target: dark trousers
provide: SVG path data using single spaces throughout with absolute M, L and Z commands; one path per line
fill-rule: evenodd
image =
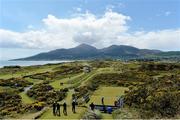
M 53 108 L 53 115 L 56 115 L 56 110 L 57 109 Z
M 56 115 L 60 116 L 60 109 L 57 109 L 56 111 Z
M 75 113 L 75 106 L 72 106 L 72 112 Z
M 67 109 L 65 107 L 63 110 L 64 115 L 67 115 Z

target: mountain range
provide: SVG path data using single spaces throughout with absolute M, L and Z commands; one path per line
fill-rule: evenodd
M 180 53 L 179 51 L 175 51 L 165 52 L 159 50 L 141 49 L 135 47 L 124 45 L 112 45 L 108 47 L 100 49 L 98 49 L 92 46 L 85 44 L 80 44 L 80 45 L 73 48 L 67 49 L 58 49 L 47 52 L 24 58 L 16 59 L 17 60 L 77 60 L 90 59 L 94 59 L 113 58 L 118 59 L 139 58 L 151 56 L 164 56 L 162 57 L 176 56 L 180 57 Z

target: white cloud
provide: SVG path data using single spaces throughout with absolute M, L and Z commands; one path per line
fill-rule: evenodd
M 180 29 L 171 29 L 169 30 L 164 30 L 148 32 L 140 31 L 142 32 L 136 32 L 132 34 L 128 34 L 123 36 L 117 36 L 119 37 L 118 39 L 119 41 L 117 43 L 119 42 L 123 44 L 135 46 L 139 48 L 148 48 L 152 49 L 169 50 L 180 50 Z
M 34 26 L 32 25 L 28 25 L 27 28 L 30 29 L 34 29 Z
M 165 14 L 165 16 L 168 16 L 172 13 L 170 11 L 166 11 Z
M 79 12 L 83 11 L 82 10 L 82 9 L 78 7 L 78 8 L 75 9 Z
M 164 50 L 176 50 L 180 48 L 180 29 L 175 29 L 155 31 L 148 32 L 142 31 L 136 31 L 132 33 L 128 33 L 128 27 L 127 21 L 131 20 L 130 17 L 119 13 L 108 10 L 100 17 L 95 16 L 95 15 L 88 12 L 82 14 L 76 14 L 76 16 L 67 19 L 63 18 L 58 18 L 52 15 L 48 15 L 47 17 L 42 20 L 44 27 L 39 30 L 30 30 L 26 32 L 16 32 L 8 30 L 0 29 L 0 47 L 6 47 L 38 48 L 52 49 L 61 48 L 70 48 L 82 43 L 85 43 L 93 45 L 99 48 L 105 47 L 114 44 L 121 44 L 130 45 L 141 48 L 161 49 Z
M 110 11 L 116 7 L 113 5 L 107 5 L 106 8 L 107 11 Z
M 74 7 L 73 10 L 73 12 L 79 12 L 77 13 L 82 12 L 82 8 L 80 7 Z
M 166 17 L 171 15 L 173 13 L 169 11 L 162 11 L 156 14 L 157 17 L 167 16 Z

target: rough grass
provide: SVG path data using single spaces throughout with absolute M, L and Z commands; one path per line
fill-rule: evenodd
M 140 119 L 141 118 L 139 114 L 139 110 L 133 108 L 125 107 L 126 108 L 119 109 L 113 112 L 113 119 Z
M 43 65 L 45 66 L 40 66 L 38 67 L 34 66 L 30 66 L 22 67 L 22 70 L 20 71 L 18 71 L 12 74 L 10 69 L 9 72 L 9 73 L 0 74 L 0 79 L 7 79 L 13 77 L 21 77 L 27 75 L 36 74 L 37 73 L 41 73 L 45 72 L 52 71 L 53 68 L 58 66 L 59 65 L 54 65 L 48 66 L 50 65 Z M 1 69 L 3 69 L 2 67 Z
M 6 91 L 7 92 L 11 91 L 11 92 L 16 90 L 16 89 L 6 86 L 0 86 L 0 92 Z

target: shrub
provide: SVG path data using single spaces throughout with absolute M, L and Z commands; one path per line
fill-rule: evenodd
M 21 95 L 20 97 L 17 93 L 13 92 L 6 92 L 2 91 L 4 92 L 0 92 L 0 99 L 2 103 L 1 102 L 0 111 L 0 116 L 4 116 L 9 115 L 13 112 L 15 112 L 19 109 L 21 109 L 22 105 L 21 99 Z
M 33 104 L 33 107 L 37 110 L 39 111 L 43 109 L 45 105 L 45 103 L 43 102 L 37 102 Z
M 67 93 L 68 89 L 63 89 L 59 91 L 55 91 L 52 86 L 48 85 L 50 84 L 41 83 L 39 84 L 37 84 L 32 87 L 28 92 L 27 90 L 27 95 L 30 97 L 32 97 L 41 102 L 47 102 L 45 103 L 50 104 L 54 102 L 54 101 L 58 101 L 64 99 L 66 95 L 66 91 Z
M 26 80 L 25 80 L 22 78 L 10 78 L 8 79 L 0 79 L 0 86 L 7 86 L 17 88 L 18 87 L 22 87 L 20 88 L 28 86 L 34 84 L 30 82 Z
M 125 101 L 127 105 L 136 107 L 140 108 L 144 110 L 144 112 L 149 111 L 155 115 L 159 115 L 163 117 L 167 117 L 169 118 L 173 117 L 178 114 L 178 111 L 180 111 L 180 99 L 179 88 L 180 80 L 179 76 L 170 77 L 166 76 L 166 77 L 159 78 L 159 80 L 147 80 L 147 82 L 142 85 L 138 85 L 133 89 L 131 89 L 127 94 L 126 92 Z M 172 81 L 167 83 L 167 81 Z

